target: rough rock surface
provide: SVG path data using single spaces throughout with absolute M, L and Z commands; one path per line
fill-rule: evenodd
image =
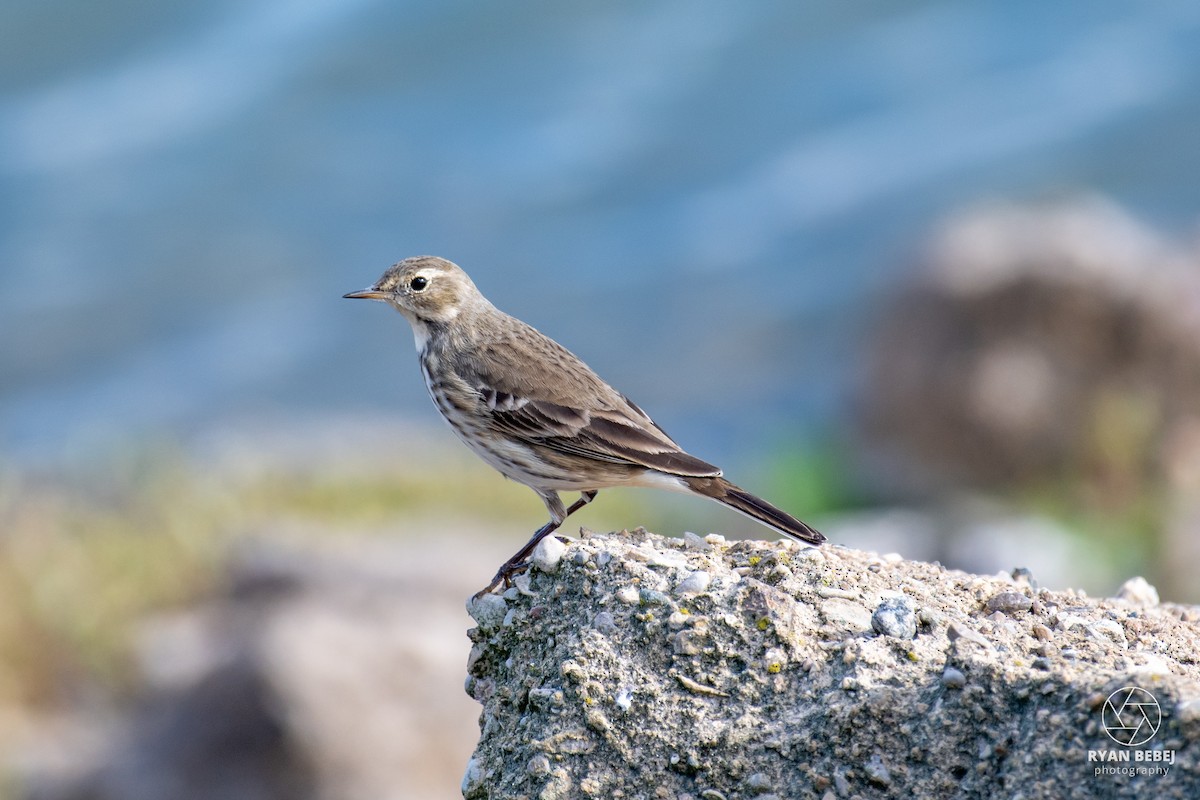
M 640 531 L 584 537 L 524 576 L 503 594 L 467 604 L 475 621 L 466 690 L 482 705 L 480 741 L 462 779 L 465 798 L 737 798 L 962 797 L 1013 798 L 1198 797 L 1200 787 L 1200 610 L 1161 604 L 1145 582 L 1130 581 L 1119 599 L 1090 599 L 1078 593 L 1042 590 L 1027 576 L 983 577 L 836 547 L 802 549 L 787 541 L 726 543 L 721 537 L 666 539 Z M 1106 699 L 1126 686 L 1152 693 L 1159 711 L 1157 732 L 1141 747 L 1118 745 L 1106 731 Z M 1131 758 L 1127 763 L 1089 761 L 1089 752 Z M 1144 706 L 1129 706 L 1121 718 L 1128 723 Z

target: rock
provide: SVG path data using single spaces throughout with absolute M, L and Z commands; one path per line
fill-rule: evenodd
M 687 595 L 703 593 L 708 587 L 710 581 L 710 577 L 709 573 L 703 570 L 697 570 L 687 575 L 676 587 L 676 593 L 682 595 Z
M 491 594 L 486 594 L 479 597 L 472 597 L 468 599 L 466 607 L 469 614 L 479 625 L 482 630 L 489 630 L 500 626 L 508 613 L 508 605 L 502 596 Z
M 966 624 L 958 622 L 952 622 L 947 628 L 947 638 L 952 643 L 962 640 L 978 645 L 984 648 L 991 649 L 992 645 L 983 635 Z
M 999 612 L 1010 615 L 1019 612 L 1029 611 L 1033 602 L 1032 598 L 1020 592 L 1010 591 L 1004 591 L 991 596 L 986 603 L 986 607 L 989 612 Z
M 468 604 L 473 622 L 462 613 L 462 600 L 496 564 L 432 571 L 406 547 L 334 559 L 327 554 L 235 561 L 225 592 L 193 612 L 203 623 L 149 626 L 150 631 L 189 630 L 148 648 L 157 682 L 106 739 L 95 763 L 80 763 L 74 773 L 22 777 L 17 796 L 31 800 L 287 800 L 447 796 L 460 784 L 466 798 L 635 798 L 945 797 L 990 798 L 1001 785 L 1008 796 L 1079 798 L 1098 796 L 1086 751 L 1113 747 L 1101 725 L 1104 699 L 1121 687 L 1138 686 L 1153 694 L 1164 714 L 1153 747 L 1177 750 L 1170 776 L 1104 776 L 1111 796 L 1200 797 L 1200 634 L 1195 609 L 1167 603 L 1148 607 L 1040 589 L 1047 620 L 1069 621 L 1040 640 L 1029 617 L 984 618 L 984 599 L 1013 589 L 1008 577 L 973 576 L 918 562 L 889 560 L 831 545 L 814 559 L 781 543 L 705 541 L 708 549 L 639 532 L 589 536 L 565 547 L 554 575 L 531 569 L 520 588 Z M 896 602 L 922 610 L 913 636 L 874 635 L 870 609 Z M 672 590 L 700 571 L 710 576 L 706 590 L 682 598 Z M 763 579 L 780 563 L 790 563 L 793 576 L 774 586 Z M 430 764 L 439 764 L 445 782 L 416 783 Z M 467 629 L 471 642 L 446 641 L 432 632 Z M 466 710 L 461 730 L 446 721 L 455 700 Z M 189 663 L 165 670 L 173 657 Z
M 888 597 L 883 600 L 876 609 L 871 618 L 871 626 L 878 634 L 911 640 L 916 634 L 917 628 L 917 617 L 911 601 L 904 597 Z
M 462 693 L 463 629 L 473 622 L 462 612 L 464 598 L 496 569 L 488 552 L 476 563 L 461 555 L 462 568 L 431 570 L 427 564 L 444 559 L 445 542 L 432 537 L 426 549 L 409 539 L 402 544 L 374 542 L 332 552 L 328 546 L 297 553 L 291 545 L 263 544 L 235 557 L 223 582 L 229 588 L 195 609 L 175 613 L 204 620 L 199 650 L 208 656 L 171 676 L 169 683 L 143 689 L 132 708 L 116 721 L 91 764 L 79 755 L 70 773 L 44 772 L 25 776 L 12 796 L 34 800 L 322 800 L 332 798 L 452 796 L 461 778 L 464 790 L 477 796 L 488 787 L 487 766 L 478 761 L 464 772 L 477 717 Z M 494 595 L 469 604 L 481 637 L 497 631 L 506 601 Z M 191 659 L 196 646 L 172 636 L 147 648 L 154 660 Z M 481 701 L 498 688 L 486 678 L 468 677 L 467 692 Z M 514 628 L 525 626 L 532 602 L 517 604 Z M 154 635 L 174 627 L 155 620 L 146 630 Z M 473 648 L 476 660 L 488 658 L 488 648 Z M 439 637 L 437 631 L 459 631 L 454 639 Z
M 593 620 L 592 626 L 598 631 L 605 634 L 613 633 L 616 629 L 616 624 L 613 615 L 607 611 L 601 611 L 596 614 Z
M 629 585 L 624 585 L 615 590 L 615 595 L 617 600 L 622 603 L 628 605 L 637 605 L 640 601 L 640 594 L 636 586 Z
M 1057 477 L 1089 464 L 1112 485 L 1137 485 L 1165 469 L 1163 448 L 1173 439 L 1169 434 L 1200 408 L 1200 276 L 1194 256 L 1167 242 L 1104 200 L 1086 200 L 1074 203 L 985 206 L 949 220 L 928 245 L 917 283 L 894 298 L 891 314 L 874 338 L 871 374 L 863 395 L 871 434 L 918 457 L 950 482 L 1006 486 Z M 1113 458 L 1114 436 L 1139 457 Z M 1094 434 L 1105 425 L 1106 437 Z
M 1189 704 L 1200 694 L 1199 629 L 1163 607 L 1145 609 L 1040 588 L 1040 602 L 1082 622 L 1055 632 L 1053 645 L 1031 634 L 1031 624 L 1008 616 L 1030 600 L 1003 599 L 984 621 L 981 599 L 1013 593 L 1010 577 L 966 576 L 918 562 L 892 561 L 884 571 L 870 554 L 832 546 L 777 586 L 759 580 L 788 549 L 764 541 L 715 544 L 707 552 L 676 543 L 683 563 L 634 556 L 633 549 L 670 548 L 668 541 L 641 533 L 611 536 L 602 546 L 613 555 L 612 569 L 598 575 L 565 559 L 556 578 L 556 614 L 488 635 L 472 674 L 498 687 L 482 699 L 484 727 L 473 758 L 488 772 L 490 797 L 538 797 L 549 784 L 524 768 L 538 754 L 546 754 L 559 774 L 554 787 L 590 788 L 591 796 L 729 798 L 886 796 L 992 798 L 1000 785 L 1010 794 L 1082 799 L 1098 796 L 1086 751 L 1112 746 L 1100 726 L 1103 698 L 1131 681 L 1130 654 L 1135 647 L 1162 648 L 1171 670 L 1144 684 L 1165 710 L 1158 742 L 1200 743 L 1200 720 Z M 617 623 L 613 632 L 598 636 L 589 625 L 596 597 L 615 597 L 622 586 L 679 586 L 698 570 L 711 577 L 701 601 L 665 608 L 644 602 L 610 607 Z M 1179 743 L 1170 780 L 1148 775 L 1105 776 L 1121 796 L 1192 797 L 1200 790 L 1200 748 Z M 561 689 L 562 703 L 552 707 L 530 702 L 542 684 Z M 831 587 L 853 587 L 857 598 L 880 598 L 874 615 L 857 600 L 828 594 Z M 1115 630 L 1133 622 L 1128 643 L 1114 641 Z M 927 609 L 934 624 L 918 627 L 915 608 Z M 535 595 L 543 595 L 549 579 L 534 576 Z M 1095 707 L 1079 700 L 1099 695 Z
M 947 667 L 943 672 L 941 680 L 944 686 L 955 689 L 960 689 L 965 686 L 966 680 L 965 675 L 958 669 L 951 667 Z
M 832 598 L 820 603 L 820 612 L 828 624 L 853 632 L 868 632 L 872 630 L 872 615 L 870 611 L 859 604 L 842 598 Z
M 486 777 L 478 761 L 472 758 L 468 762 L 461 785 L 461 791 L 465 800 L 472 800 L 479 797 L 486 797 Z
M 530 557 L 530 563 L 532 567 L 544 573 L 552 574 L 556 572 L 566 550 L 566 546 L 563 541 L 556 536 L 552 535 L 545 537 L 538 543 Z
M 864 765 L 864 771 L 871 782 L 880 786 L 888 786 L 891 782 L 891 776 L 888 768 L 881 755 L 875 753 Z
M 981 490 L 1028 496 L 1030 490 L 1053 491 L 1066 517 L 1086 520 L 1098 512 L 1110 519 L 1145 520 L 1144 550 L 1156 560 L 1150 567 L 1164 596 L 1200 597 L 1200 485 L 1200 250 L 1152 231 L 1103 198 L 1024 204 L 989 203 L 950 218 L 932 235 L 909 282 L 894 292 L 871 338 L 860 398 L 862 438 L 873 452 L 865 461 L 876 465 L 868 478 L 886 495 L 977 494 Z M 1111 580 L 1118 566 L 1098 567 L 1094 579 Z M 1038 569 L 1062 569 L 1049 558 Z
M 1142 577 L 1138 576 L 1129 579 L 1121 586 L 1117 593 L 1116 598 L 1122 602 L 1138 608 L 1147 608 L 1157 606 L 1160 602 L 1157 590 Z

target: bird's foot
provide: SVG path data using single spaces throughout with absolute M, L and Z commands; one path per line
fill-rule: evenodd
M 512 586 L 512 579 L 517 575 L 529 569 L 529 563 L 525 561 L 515 562 L 510 561 L 501 566 L 501 567 L 488 585 L 472 596 L 477 599 L 490 592 L 502 584 L 505 590 Z

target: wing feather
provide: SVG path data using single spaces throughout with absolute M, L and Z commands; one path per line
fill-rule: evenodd
M 590 458 L 609 463 L 639 466 L 687 477 L 715 477 L 721 475 L 720 469 L 684 452 L 645 412 L 598 377 L 590 368 L 562 346 L 523 323 L 513 320 L 514 325 L 505 334 L 478 344 L 478 349 L 455 364 L 455 373 L 480 395 L 482 412 L 489 414 L 497 430 L 527 443 L 572 456 Z

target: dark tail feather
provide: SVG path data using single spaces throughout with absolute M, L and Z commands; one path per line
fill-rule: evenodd
M 681 478 L 694 492 L 711 498 L 746 515 L 767 526 L 790 537 L 815 545 L 823 543 L 827 538 L 805 523 L 756 496 L 736 486 L 723 478 L 697 478 L 686 477 Z

